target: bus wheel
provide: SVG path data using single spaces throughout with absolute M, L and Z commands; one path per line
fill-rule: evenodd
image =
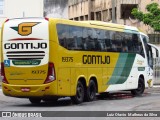
M 86 101 L 93 101 L 95 99 L 96 95 L 96 91 L 97 91 L 95 82 L 92 80 L 90 80 L 90 82 L 86 92 L 86 96 L 85 94 L 86 98 Z
M 71 97 L 72 101 L 76 104 L 79 104 L 83 102 L 84 98 L 84 86 L 81 81 L 78 81 L 76 91 L 76 95 Z
M 41 98 L 29 98 L 29 101 L 33 104 L 37 104 L 41 102 Z
M 138 87 L 137 89 L 131 91 L 131 93 L 135 96 L 141 96 L 143 93 L 145 89 L 145 87 L 144 80 L 141 78 L 139 78 Z

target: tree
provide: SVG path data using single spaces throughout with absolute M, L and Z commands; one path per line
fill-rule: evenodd
M 149 4 L 146 6 L 147 12 L 148 10 L 148 13 L 144 13 L 141 11 L 140 11 L 136 8 L 133 9 L 131 13 L 134 17 L 140 21 L 141 21 L 145 24 L 150 26 L 155 30 L 153 31 L 157 31 L 160 32 L 160 11 L 159 4 L 157 3 L 151 3 L 153 4 Z

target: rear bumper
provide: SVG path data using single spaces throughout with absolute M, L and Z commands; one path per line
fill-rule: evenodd
M 2 88 L 4 95 L 8 96 L 17 97 L 21 97 L 25 98 L 32 97 L 39 97 L 52 96 L 56 96 L 57 92 L 55 88 L 57 87 L 55 86 L 54 88 L 53 83 L 44 84 L 40 85 L 13 85 L 2 83 Z M 26 89 L 28 90 L 23 90 Z

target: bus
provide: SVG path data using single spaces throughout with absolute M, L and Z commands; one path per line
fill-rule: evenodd
M 2 88 L 4 95 L 13 97 L 28 98 L 32 104 L 39 103 L 42 101 L 50 101 L 54 102 L 58 100 L 58 98 L 67 96 L 71 97 L 72 101 L 77 104 L 81 103 L 84 101 L 92 101 L 96 99 L 96 94 L 100 94 L 123 90 L 131 91 L 132 94 L 136 96 L 142 95 L 145 89 L 153 86 L 153 59 L 151 47 L 148 45 L 149 39 L 146 35 L 142 33 L 135 27 L 104 22 L 96 21 L 75 21 L 62 19 L 48 18 L 16 18 L 14 19 L 7 19 L 2 26 L 2 37 L 1 64 Z

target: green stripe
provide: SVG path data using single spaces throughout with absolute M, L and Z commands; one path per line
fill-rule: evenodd
M 124 68 L 127 58 L 128 54 L 126 53 L 121 53 L 119 56 L 118 60 L 115 67 L 114 71 L 110 79 L 107 84 L 107 85 L 112 84 L 116 84 L 117 82 L 117 80 L 118 82 L 121 77 L 122 71 L 123 73 Z
M 128 54 L 127 60 L 126 61 L 125 66 L 119 80 L 115 83 L 117 84 L 121 84 L 125 82 L 129 76 L 130 73 L 135 59 L 136 54 Z

